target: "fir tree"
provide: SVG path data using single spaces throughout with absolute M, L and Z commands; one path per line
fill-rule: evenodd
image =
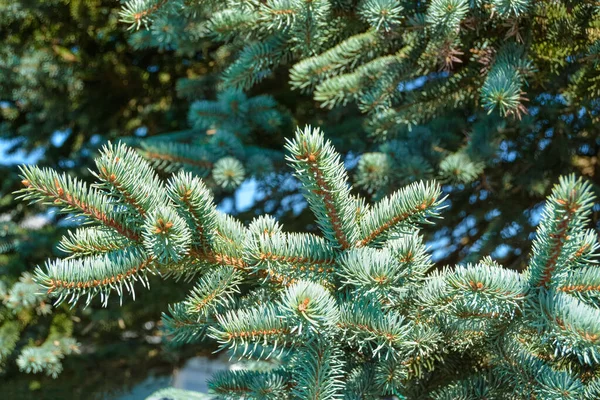
M 444 184 L 444 193 L 453 194 L 451 210 L 436 232 L 452 238 L 443 250 L 446 262 L 456 262 L 466 256 L 475 258 L 503 247 L 505 261 L 514 268 L 524 265 L 526 250 L 522 244 L 536 229 L 529 216 L 538 212 L 544 199 L 559 176 L 573 171 L 590 177 L 596 185 L 598 173 L 594 157 L 598 151 L 598 61 L 600 14 L 594 2 L 560 2 L 439 0 L 421 3 L 401 0 L 321 1 L 205 1 L 201 2 L 136 0 L 124 3 L 120 18 L 135 31 L 131 42 L 142 48 L 153 46 L 186 54 L 200 53 L 211 56 L 221 73 L 217 81 L 220 88 L 237 88 L 271 94 L 290 109 L 299 126 L 308 123 L 324 126 L 341 152 L 361 155 L 353 180 L 363 193 L 377 200 L 414 180 L 434 178 Z M 194 88 L 194 80 L 185 80 L 184 87 Z
M 232 217 L 217 211 L 212 196 L 201 179 L 181 170 L 164 182 L 159 179 L 149 163 L 125 145 L 106 145 L 97 161 L 97 183 L 91 186 L 47 168 L 22 167 L 23 199 L 53 203 L 91 223 L 64 238 L 61 246 L 71 252 L 70 258 L 51 260 L 35 271 L 35 278 L 57 302 L 90 304 L 96 296 L 105 305 L 111 294 L 134 296 L 137 285 L 147 286 L 149 273 L 197 280 L 196 286 L 183 301 L 172 306 L 162 322 L 174 341 L 188 343 L 210 338 L 236 358 L 263 361 L 259 368 L 217 374 L 210 382 L 211 392 L 219 398 L 276 399 L 381 398 L 389 394 L 409 398 L 453 399 L 458 398 L 572 399 L 600 397 L 598 368 L 600 331 L 597 298 L 600 279 L 596 265 L 597 235 L 586 229 L 594 199 L 589 184 L 572 176 L 561 179 L 546 203 L 527 269 L 521 273 L 506 269 L 490 259 L 431 272 L 432 264 L 419 229 L 439 218 L 445 200 L 437 183 L 413 183 L 372 205 L 351 193 L 347 175 L 338 153 L 319 130 L 306 127 L 287 143 L 287 160 L 293 168 L 322 235 L 287 232 L 272 216 L 259 216 L 246 227 Z M 198 394 L 166 389 L 160 396 L 179 399 L 204 398 Z
M 563 62 L 565 55 L 581 60 L 576 73 L 593 79 L 598 56 L 597 35 L 598 13 L 594 3 L 537 3 L 529 1 L 490 1 L 440 0 L 418 4 L 399 0 L 329 1 L 237 1 L 190 3 L 179 1 L 134 0 L 126 2 L 121 13 L 121 19 L 135 29 L 143 25 L 151 30 L 154 41 L 186 49 L 198 38 L 212 38 L 240 49 L 236 58 L 224 73 L 224 84 L 247 89 L 271 75 L 279 64 L 293 64 L 289 72 L 292 88 L 309 92 L 326 108 L 355 101 L 364 112 L 375 112 L 373 121 L 383 118 L 406 123 L 418 123 L 446 108 L 477 101 L 488 111 L 497 109 L 501 115 L 511 114 L 520 115 L 525 112 L 526 88 L 535 69 L 533 61 L 550 63 L 554 72 L 564 73 L 570 63 Z M 415 93 L 398 93 L 397 87 L 425 75 L 429 83 Z M 580 79 L 572 89 L 589 99 L 598 95 L 596 83 L 585 87 Z M 394 110 L 406 95 L 412 98 L 400 110 Z M 435 71 L 453 71 L 441 75 Z M 568 35 L 558 36 L 569 29 Z

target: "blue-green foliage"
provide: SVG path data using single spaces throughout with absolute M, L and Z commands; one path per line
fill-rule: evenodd
M 323 236 L 301 233 L 287 233 L 271 216 L 258 217 L 247 227 L 216 210 L 211 196 L 200 179 L 186 173 L 172 176 L 166 186 L 146 175 L 136 182 L 155 185 L 160 202 L 141 213 L 135 209 L 135 180 L 108 180 L 111 186 L 92 189 L 52 172 L 31 167 L 23 170 L 25 198 L 41 201 L 59 199 L 67 211 L 76 211 L 121 236 L 124 243 L 118 250 L 98 246 L 105 252 L 91 255 L 89 243 L 76 244 L 105 237 L 78 233 L 68 236 L 71 259 L 54 261 L 36 271 L 36 280 L 55 298 L 72 302 L 98 294 L 105 298 L 114 289 L 122 296 L 150 271 L 189 278 L 200 275 L 194 290 L 164 316 L 164 325 L 173 340 L 181 344 L 213 339 L 236 359 L 271 361 L 268 368 L 218 373 L 208 385 L 217 398 L 280 399 L 345 399 L 398 397 L 448 399 L 458 398 L 565 399 L 596 398 L 600 379 L 600 314 L 597 301 L 599 271 L 595 265 L 598 238 L 583 229 L 588 221 L 593 199 L 589 184 L 570 176 L 561 180 L 548 201 L 527 269 L 521 272 L 505 269 L 488 257 L 479 262 L 431 272 L 432 264 L 418 229 L 439 216 L 444 201 L 437 183 L 414 183 L 370 206 L 352 194 L 338 154 L 318 129 L 305 128 L 288 143 L 289 161 L 305 190 L 305 195 Z M 124 147 L 117 147 L 124 170 L 133 175 L 149 166 Z M 96 204 L 69 201 L 71 188 L 81 200 L 99 194 L 109 200 L 99 212 Z M 173 398 L 197 398 L 183 392 L 171 391 Z M 121 186 L 120 197 L 101 194 Z M 145 262 L 144 268 L 130 261 L 133 256 Z M 61 192 L 63 182 L 71 185 Z
M 268 96 L 247 97 L 242 91 L 233 89 L 220 92 L 216 101 L 204 100 L 196 100 L 191 104 L 187 118 L 192 129 L 158 135 L 140 140 L 129 139 L 131 143 L 139 143 L 142 150 L 141 155 L 149 161 L 153 167 L 168 173 L 183 170 L 191 172 L 203 178 L 213 178 L 209 181 L 228 192 L 236 188 L 248 177 L 263 177 L 274 171 L 274 163 L 281 163 L 283 158 L 280 152 L 251 145 L 260 141 L 255 138 L 260 135 L 271 136 L 283 129 L 286 122 L 286 115 L 280 110 L 272 97 Z
M 581 154 L 580 142 L 593 127 L 600 93 L 597 68 L 599 12 L 591 2 L 535 2 L 528 0 L 444 0 L 414 2 L 405 0 L 317 1 L 288 0 L 252 1 L 227 0 L 203 2 L 136 0 L 124 2 L 121 19 L 136 31 L 134 37 L 144 37 L 146 45 L 165 46 L 180 52 L 206 54 L 206 47 L 217 49 L 211 55 L 221 78 L 217 80 L 219 88 L 258 89 L 262 92 L 280 93 L 289 87 L 293 92 L 310 94 L 322 109 L 361 116 L 362 127 L 353 129 L 381 141 L 393 139 L 410 142 L 407 131 L 439 119 L 439 124 L 427 138 L 431 148 L 416 152 L 411 143 L 395 163 L 372 148 L 363 157 L 355 182 L 377 200 L 409 182 L 435 177 L 444 183 L 462 187 L 518 186 L 537 194 L 560 175 L 555 172 L 549 181 L 541 172 L 531 171 L 508 185 L 501 178 L 487 172 L 503 161 L 497 149 L 501 141 L 522 140 L 531 145 L 526 154 L 533 154 L 535 147 L 528 135 L 547 136 L 548 121 L 564 120 L 568 126 L 566 137 L 574 141 L 570 151 Z M 192 88 L 203 79 L 184 79 L 180 86 Z M 202 106 L 217 113 L 211 102 L 199 101 L 191 109 Z M 447 119 L 462 118 L 463 124 L 454 128 Z M 325 118 L 314 118 L 313 123 L 324 124 Z M 548 105 L 548 98 L 556 99 L 556 104 Z M 228 181 L 219 179 L 225 188 Z
M 596 145 L 600 82 L 598 78 L 598 30 L 600 15 L 593 1 L 575 2 L 515 0 L 458 0 L 410 1 L 406 0 L 314 1 L 293 0 L 245 1 L 233 0 L 200 2 L 137 0 L 124 5 L 123 20 L 134 28 L 133 43 L 160 47 L 201 59 L 211 66 L 208 77 L 190 67 L 188 77 L 178 82 L 178 92 L 188 99 L 201 99 L 210 81 L 220 91 L 239 88 L 253 94 L 272 94 L 300 124 L 322 125 L 345 158 L 360 157 L 358 167 L 350 170 L 355 186 L 376 201 L 411 182 L 436 178 L 446 193 L 454 193 L 451 210 L 437 230 L 451 240 L 435 253 L 454 263 L 468 253 L 474 260 L 503 246 L 505 263 L 523 264 L 526 251 L 523 244 L 536 228 L 528 219 L 560 175 L 573 172 L 592 177 Z M 230 152 L 222 155 L 236 158 L 242 163 L 246 177 L 258 176 L 272 169 L 273 157 L 261 157 L 252 144 L 278 150 L 289 130 L 266 136 L 261 134 L 234 141 L 229 134 L 222 138 Z M 190 162 L 215 158 L 214 148 L 189 151 L 189 146 L 162 142 Z M 241 177 L 241 169 L 229 169 L 235 180 L 218 173 L 215 177 L 220 188 L 232 188 Z M 213 163 L 196 163 L 196 174 L 212 178 Z M 193 105 L 218 114 L 214 102 L 198 101 Z M 171 170 L 185 165 L 172 157 Z M 503 241 L 505 232 L 517 229 L 517 233 Z M 241 157 L 240 143 L 248 153 Z M 155 165 L 169 164 L 164 158 Z M 467 232 L 458 228 L 469 225 Z
M 283 64 L 290 67 L 290 82 L 293 88 L 314 93 L 314 98 L 326 107 L 355 101 L 376 125 L 380 125 L 383 113 L 392 112 L 403 125 L 421 122 L 455 103 L 472 103 L 479 101 L 488 112 L 496 109 L 503 115 L 523 113 L 527 78 L 531 68 L 522 68 L 527 62 L 528 52 L 537 53 L 536 43 L 545 41 L 545 32 L 532 29 L 531 22 L 539 15 L 553 15 L 554 6 L 523 0 L 492 0 L 488 1 L 438 0 L 427 2 L 414 2 L 399 0 L 330 1 L 274 0 L 265 2 L 232 0 L 191 3 L 183 1 L 132 0 L 125 3 L 121 12 L 122 20 L 134 29 L 144 26 L 150 30 L 145 44 L 160 46 L 168 45 L 186 52 L 202 41 L 223 42 L 236 55 L 222 73 L 225 86 L 247 89 L 273 75 L 277 67 Z M 434 99 L 426 86 L 415 96 L 398 92 L 397 87 L 416 78 L 429 75 L 439 69 L 456 70 L 455 77 L 437 78 L 433 85 L 442 85 L 432 92 L 444 99 Z M 491 67 L 481 69 L 477 62 L 468 62 L 467 50 L 482 47 L 498 52 Z M 580 18 L 578 29 L 592 28 L 597 21 L 591 5 L 584 5 L 572 12 Z M 594 37 L 589 37 L 585 45 L 588 52 L 593 53 L 595 48 Z M 458 92 L 444 90 L 453 81 L 462 83 L 457 86 Z M 420 112 L 424 102 L 431 108 L 426 114 Z M 458 64 L 466 64 L 462 70 L 453 67 Z

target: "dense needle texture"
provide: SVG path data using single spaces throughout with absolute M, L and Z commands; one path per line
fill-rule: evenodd
M 352 194 L 345 168 L 337 152 L 319 129 L 308 126 L 287 143 L 287 159 L 298 177 L 322 235 L 288 232 L 271 216 L 258 217 L 247 226 L 216 210 L 211 194 L 200 179 L 184 171 L 172 175 L 165 184 L 135 151 L 123 145 L 106 145 L 99 159 L 98 183 L 90 187 L 68 176 L 34 167 L 22 168 L 25 200 L 53 202 L 67 212 L 78 214 L 92 223 L 65 237 L 62 247 L 73 252 L 70 258 L 50 261 L 36 270 L 35 278 L 56 301 L 89 302 L 98 295 L 104 303 L 113 291 L 121 297 L 147 282 L 148 272 L 197 280 L 197 285 L 183 301 L 172 306 L 162 322 L 174 341 L 185 343 L 211 338 L 234 358 L 257 361 L 249 369 L 218 373 L 209 383 L 211 394 L 222 399 L 379 399 L 393 394 L 402 398 L 577 399 L 600 397 L 600 314 L 599 307 L 600 273 L 594 261 L 598 246 L 596 234 L 585 229 L 594 202 L 589 184 L 572 176 L 561 179 L 546 204 L 527 268 L 521 273 L 503 268 L 488 257 L 476 263 L 433 271 L 419 228 L 438 219 L 445 202 L 437 183 L 414 183 L 371 205 Z M 175 399 L 201 399 L 201 395 L 168 389 L 160 394 Z

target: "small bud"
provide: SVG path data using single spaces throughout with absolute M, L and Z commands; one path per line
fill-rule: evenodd
M 307 310 L 310 299 L 307 298 L 303 300 L 303 302 L 298 305 L 298 309 L 300 312 L 304 312 Z

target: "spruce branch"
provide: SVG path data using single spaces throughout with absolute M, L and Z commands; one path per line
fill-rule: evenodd
M 58 249 L 67 253 L 70 253 L 72 257 L 78 257 L 101 254 L 122 249 L 128 245 L 128 239 L 112 230 L 99 227 L 86 227 L 79 228 L 74 231 L 69 231 L 61 240 L 58 246 Z
M 197 313 L 193 314 L 189 313 L 187 305 L 182 302 L 169 305 L 168 313 L 163 313 L 161 319 L 164 330 L 172 339 L 173 343 L 185 344 L 186 343 L 195 343 L 200 341 L 204 338 L 209 327 L 217 323 L 213 316 L 201 317 Z
M 340 317 L 337 328 L 341 329 L 344 340 L 359 351 L 368 350 L 373 358 L 380 359 L 396 358 L 399 354 L 395 351 L 402 346 L 404 339 L 411 328 L 403 316 L 393 311 L 384 312 L 371 301 L 367 299 L 344 304 L 340 307 Z
M 283 353 L 288 345 L 292 344 L 294 337 L 289 326 L 284 319 L 280 318 L 278 310 L 271 306 L 259 306 L 259 307 L 246 310 L 229 311 L 224 314 L 217 316 L 218 326 L 209 328 L 209 336 L 217 341 L 222 349 L 227 348 L 235 352 L 239 351 L 242 356 L 251 356 L 256 359 L 267 358 L 276 355 L 275 351 L 279 350 L 279 354 Z M 268 344 L 272 346 L 271 350 L 266 355 L 262 344 Z
M 245 177 L 245 171 L 240 161 L 232 157 L 225 157 L 220 159 L 215 163 L 212 176 L 216 183 L 227 190 L 231 190 L 239 186 L 243 181 Z
M 556 351 L 563 355 L 572 354 L 578 358 L 581 363 L 589 365 L 594 365 L 598 363 L 600 358 L 599 346 L 600 340 L 600 313 L 597 309 L 561 292 L 555 293 L 550 292 L 542 295 L 540 300 L 542 315 L 551 330 L 550 336 L 556 341 Z
M 556 268 L 576 254 L 581 250 L 577 249 L 568 253 L 564 251 L 568 239 L 578 231 L 586 222 L 592 206 L 594 197 L 589 184 L 572 176 L 560 178 L 559 184 L 555 186 L 543 212 L 543 218 L 536 232 L 529 269 L 530 281 L 533 286 L 549 287 L 553 279 Z
M 148 25 L 152 20 L 152 16 L 156 13 L 163 7 L 169 3 L 169 0 L 129 0 L 124 4 L 123 8 L 119 14 L 122 22 L 130 24 L 130 30 L 139 29 L 143 25 Z
M 162 206 L 153 210 L 148 216 L 144 222 L 143 229 L 143 244 L 149 254 L 161 264 L 166 264 L 170 262 L 177 262 L 184 258 L 190 249 L 191 241 L 191 231 L 185 221 L 177 212 L 173 207 Z
M 75 212 L 101 223 L 128 238 L 136 242 L 140 240 L 139 230 L 131 229 L 123 218 L 123 214 L 115 211 L 115 205 L 108 196 L 93 188 L 89 188 L 85 183 L 65 174 L 61 174 L 49 169 L 43 169 L 33 166 L 22 166 L 21 171 L 25 188 L 20 191 L 20 198 L 34 202 L 45 202 L 52 201 L 52 204 L 60 206 L 63 212 Z
M 357 235 L 354 211 L 350 199 L 349 188 L 347 182 L 347 173 L 338 155 L 329 141 L 325 141 L 323 135 L 318 128 L 313 129 L 309 126 L 303 131 L 298 128 L 294 140 L 288 142 L 286 147 L 290 154 L 287 159 L 295 169 L 297 177 L 302 183 L 307 195 L 307 199 L 323 233 L 328 240 L 339 245 L 344 249 L 349 248 L 356 239 Z
M 530 9 L 531 5 L 531 0 L 493 0 L 492 3 L 496 11 L 502 16 L 506 18 L 517 17 L 517 18 L 526 13 Z
M 556 284 L 556 291 L 563 292 L 578 298 L 585 303 L 593 303 L 597 305 L 600 304 L 600 271 L 597 265 L 593 265 L 570 272 L 561 282 Z
M 179 208 L 180 212 L 186 220 L 189 226 L 193 227 L 192 233 L 194 240 L 193 246 L 206 249 L 212 240 L 212 235 L 216 227 L 216 209 L 212 195 L 201 180 L 191 174 L 182 171 L 170 179 L 168 185 L 168 193 L 170 198 Z
M 18 321 L 3 321 L 2 326 L 0 326 L 0 366 L 3 366 L 8 358 L 15 348 L 19 340 L 21 331 L 21 327 Z
M 100 156 L 95 160 L 98 171 L 95 175 L 102 183 L 96 185 L 100 188 L 107 190 L 110 194 L 122 200 L 120 203 L 132 208 L 132 214 L 142 217 L 153 208 L 164 202 L 164 190 L 161 182 L 148 162 L 138 155 L 135 150 L 127 147 L 122 143 L 115 146 L 110 143 L 101 149 Z
M 427 21 L 432 27 L 435 32 L 440 35 L 456 34 L 461 21 L 466 15 L 469 10 L 469 6 L 467 0 L 433 0 L 427 10 Z
M 500 399 L 502 391 L 499 382 L 491 376 L 485 376 L 471 377 L 461 380 L 453 382 L 442 389 L 435 392 L 432 398 L 436 400 L 443 400 L 475 398 Z
M 343 285 L 352 287 L 363 296 L 372 295 L 379 300 L 388 304 L 393 304 L 398 301 L 399 294 L 406 289 L 405 281 L 408 277 L 409 271 L 402 268 L 401 266 L 388 249 L 382 249 L 364 248 L 353 249 L 345 253 L 339 262 L 340 268 L 338 274 Z
M 146 255 L 138 248 L 133 247 L 99 256 L 75 260 L 73 259 L 48 261 L 43 269 L 37 268 L 35 275 L 36 281 L 50 293 L 57 297 L 54 304 L 58 304 L 65 300 L 72 304 L 76 303 L 80 297 L 87 296 L 86 305 L 90 303 L 93 296 L 100 294 L 103 304 L 107 304 L 111 290 L 116 290 L 121 297 L 127 290 L 135 297 L 134 285 L 135 281 L 140 281 L 143 286 L 148 287 L 147 273 L 153 271 L 153 257 Z
M 407 374 L 405 366 L 398 360 L 389 359 L 387 360 L 381 360 L 376 363 L 374 377 L 376 385 L 381 388 L 384 393 L 389 394 L 397 393 L 404 387 L 404 383 L 408 375 Z
M 227 214 L 216 213 L 216 228 L 212 245 L 212 252 L 207 254 L 208 259 L 212 260 L 221 265 L 230 265 L 236 268 L 246 269 L 248 264 L 244 257 L 245 251 L 244 245 L 247 231 L 241 222 Z
M 393 239 L 386 243 L 386 247 L 392 256 L 399 262 L 402 269 L 407 271 L 407 279 L 413 282 L 417 282 L 434 266 L 428 253 L 422 237 L 416 231 L 414 233 L 400 236 L 399 238 Z
M 36 373 L 43 372 L 56 379 L 63 369 L 61 361 L 65 356 L 79 352 L 79 345 L 73 338 L 67 337 L 61 337 L 55 333 L 49 335 L 45 342 L 39 346 L 27 346 L 22 350 L 17 359 L 17 364 L 22 371 L 29 373 Z
M 463 153 L 455 153 L 448 156 L 441 161 L 439 166 L 440 170 L 440 176 L 441 180 L 451 183 L 469 183 L 475 181 L 482 173 L 485 165 L 480 162 L 475 162 L 467 155 Z
M 548 200 L 528 268 L 522 273 L 505 269 L 489 258 L 470 264 L 429 272 L 432 266 L 418 226 L 438 216 L 442 207 L 441 190 L 436 184 L 414 183 L 371 206 L 351 193 L 341 159 L 320 131 L 307 128 L 287 144 L 292 164 L 323 233 L 322 237 L 307 233 L 290 233 L 272 216 L 257 217 L 247 228 L 232 216 L 217 212 L 211 194 L 201 180 L 183 171 L 158 186 L 146 213 L 122 219 L 126 228 L 139 233 L 141 242 L 120 234 L 98 217 L 96 227 L 81 228 L 63 239 L 63 248 L 74 253 L 69 259 L 51 261 L 36 270 L 35 279 L 58 301 L 74 303 L 84 295 L 88 304 L 97 293 L 105 306 L 111 292 L 134 292 L 135 280 L 147 285 L 147 272 L 159 271 L 165 275 L 200 276 L 190 294 L 162 317 L 165 330 L 178 344 L 213 339 L 233 356 L 250 360 L 270 359 L 273 367 L 267 371 L 230 372 L 217 376 L 210 385 L 214 393 L 224 397 L 323 398 L 401 396 L 427 396 L 441 399 L 459 395 L 506 396 L 517 398 L 579 398 L 599 392 L 594 370 L 599 364 L 600 316 L 598 312 L 597 234 L 584 228 L 594 203 L 590 185 L 572 177 L 561 179 Z M 128 182 L 138 169 L 130 166 L 118 172 L 129 189 L 121 191 L 105 180 L 90 190 L 108 203 L 93 205 L 129 214 L 146 204 Z M 30 198 L 48 198 L 56 175 L 49 171 L 31 175 Z M 2 295 L 7 305 L 38 303 L 38 297 L 25 283 Z M 51 360 L 49 373 L 59 372 L 60 364 Z M 8 335 L 6 342 L 11 349 L 10 328 L 1 328 L 0 333 Z M 124 159 L 136 160 L 123 146 Z M 151 173 L 139 180 L 151 182 L 155 176 Z M 393 147 L 381 150 L 394 155 Z
M 359 12 L 362 18 L 374 28 L 378 30 L 381 29 L 385 31 L 389 31 L 395 26 L 399 24 L 403 18 L 402 12 L 403 8 L 399 1 L 395 0 L 365 0 L 367 1 L 362 1 L 359 7 Z
M 299 353 L 293 362 L 298 368 L 296 381 L 291 394 L 297 398 L 315 400 L 327 400 L 339 398 L 344 386 L 342 378 L 344 374 L 343 367 L 342 354 L 335 344 L 316 340 L 306 345 Z
M 272 74 L 272 67 L 284 61 L 286 56 L 286 51 L 284 47 L 285 39 L 282 35 L 275 35 L 267 40 L 258 42 L 253 42 L 244 48 L 236 62 L 232 64 L 225 71 L 223 75 L 223 80 L 227 86 L 235 88 L 247 89 L 266 78 Z
M 441 205 L 444 199 L 440 199 L 441 192 L 439 186 L 435 184 L 426 184 L 419 182 L 406 187 L 383 199 L 374 206 L 362 219 L 360 225 L 361 234 L 357 246 L 363 246 L 387 240 L 400 233 L 408 227 L 416 223 L 429 223 L 428 218 L 437 217 L 442 207 Z
M 246 38 L 251 38 L 253 29 L 260 20 L 260 14 L 256 12 L 246 12 L 240 13 L 239 10 L 228 9 L 216 12 L 212 15 L 208 23 L 208 29 L 213 36 L 219 40 L 224 42 L 228 42 L 238 37 L 242 36 Z
M 259 398 L 267 400 L 275 400 L 288 398 L 288 394 L 291 387 L 289 374 L 284 371 L 276 370 L 267 372 L 249 371 L 227 371 L 216 373 L 209 383 L 209 387 L 212 393 L 227 399 L 236 399 L 241 397 L 254 398 Z
M 339 315 L 339 310 L 335 300 L 331 294 L 321 285 L 308 281 L 299 281 L 287 288 L 280 301 L 279 308 L 282 316 L 286 321 L 289 326 L 293 326 L 290 332 L 300 336 L 302 335 L 309 336 L 313 333 L 317 333 L 329 331 L 337 322 Z
M 185 169 L 201 177 L 207 176 L 214 163 L 208 159 L 206 152 L 202 147 L 184 144 L 169 142 L 165 143 L 161 142 L 154 143 L 150 142 L 142 142 L 142 154 L 155 168 L 169 172 L 174 172 L 181 169 Z
M 240 293 L 239 289 L 242 279 L 240 272 L 231 267 L 224 267 L 208 272 L 202 277 L 184 302 L 188 314 L 204 317 L 215 314 L 218 309 L 224 309 L 229 305 L 233 304 L 234 295 Z
M 293 87 L 305 91 L 310 90 L 324 79 L 353 67 L 366 59 L 374 57 L 377 53 L 372 50 L 380 48 L 380 37 L 376 31 L 372 30 L 349 38 L 322 54 L 305 59 L 293 66 L 290 72 L 290 82 Z
M 334 257 L 333 247 L 321 238 L 310 234 L 301 234 L 266 231 L 264 227 L 247 245 L 248 250 L 246 256 L 250 265 L 259 275 L 263 275 L 268 279 L 285 285 L 294 283 L 299 279 L 308 279 L 320 281 L 324 284 L 331 279 L 331 275 L 335 268 L 336 261 Z
M 288 30 L 296 21 L 296 20 L 300 15 L 302 6 L 301 2 L 298 2 L 286 0 L 274 0 L 260 6 L 260 14 L 261 24 L 263 28 L 269 31 L 278 31 Z

